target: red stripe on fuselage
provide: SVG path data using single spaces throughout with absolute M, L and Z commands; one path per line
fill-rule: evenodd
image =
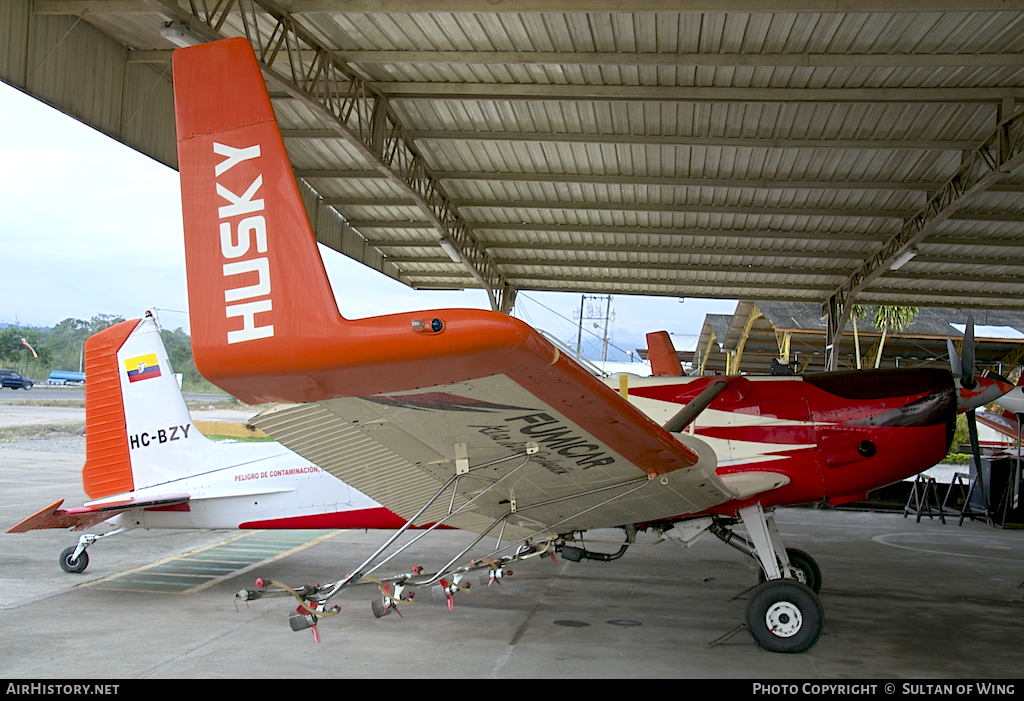
M 708 409 L 797 422 L 808 422 L 810 418 L 802 379 L 749 378 L 749 390 L 739 401 L 727 391 L 710 403 Z M 711 382 L 722 381 L 723 377 L 706 377 L 677 383 L 629 388 L 630 395 L 679 404 L 687 404 L 697 397 Z
M 356 529 L 384 529 L 391 530 L 401 528 L 407 521 L 384 507 L 286 518 L 247 522 L 239 525 L 239 529 L 339 529 L 343 528 Z M 425 528 L 432 524 L 414 527 Z M 449 528 L 443 525 L 438 528 Z
M 697 426 L 694 433 L 698 436 L 728 440 L 734 440 L 783 445 L 808 445 L 816 443 L 816 432 L 812 425 L 752 426 L 744 426 Z

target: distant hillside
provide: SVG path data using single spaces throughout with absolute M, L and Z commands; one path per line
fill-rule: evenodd
M 120 315 L 100 314 L 87 321 L 75 318 L 67 318 L 51 328 L 42 327 L 18 326 L 5 322 L 0 322 L 0 367 L 14 369 L 23 375 L 43 383 L 53 370 L 82 371 L 84 364 L 84 343 L 92 335 L 124 320 Z M 161 333 L 174 372 L 183 374 L 183 383 L 212 388 L 199 373 L 193 360 L 191 348 L 191 339 L 183 329 L 172 330 L 163 329 Z

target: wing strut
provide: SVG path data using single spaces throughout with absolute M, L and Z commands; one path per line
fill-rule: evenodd
M 378 580 L 369 575 L 456 514 L 465 509 L 483 494 L 493 489 L 530 462 L 530 457 L 539 450 L 533 445 L 526 451 L 498 459 L 452 476 L 411 519 L 347 577 L 328 585 L 311 585 L 293 588 L 268 580 L 257 579 L 255 590 L 241 590 L 235 597 L 248 601 L 269 597 L 292 596 L 299 602 L 299 610 L 292 623 L 293 631 L 314 626 L 318 615 L 333 615 L 338 607 L 328 608 L 327 602 L 343 590 L 361 582 L 375 584 L 381 588 L 383 601 L 375 601 L 372 607 L 378 618 L 395 609 L 394 603 L 411 597 L 410 588 L 433 587 L 435 598 L 446 597 L 451 608 L 451 596 L 456 590 L 467 590 L 470 584 L 461 585 L 472 571 L 484 569 L 490 570 L 485 576 L 487 584 L 511 573 L 506 567 L 512 563 L 541 555 L 553 554 L 559 549 L 551 530 L 586 513 L 634 493 L 648 485 L 652 478 L 647 475 L 621 483 L 599 487 L 537 503 L 517 507 L 514 503 L 469 545 L 432 575 L 417 566 L 412 572 Z M 453 511 L 454 499 L 449 507 L 449 513 L 390 555 L 371 567 L 375 560 L 388 548 L 450 488 L 456 492 L 460 478 L 470 477 L 490 482 L 484 490 Z M 609 491 L 614 489 L 623 490 L 553 524 L 547 524 L 528 517 L 523 512 L 561 502 Z M 500 524 L 496 549 L 484 557 L 472 560 L 469 564 L 457 567 L 452 566 Z M 538 524 L 539 529 L 502 547 L 501 543 L 508 520 L 512 516 Z M 525 459 L 498 479 L 469 474 L 474 471 L 520 457 Z M 515 553 L 493 560 L 495 556 L 516 546 Z M 545 533 L 549 534 L 536 542 L 530 542 Z M 267 589 L 268 584 L 279 589 Z
M 410 520 L 358 567 L 354 573 L 338 583 L 337 588 L 326 597 L 324 601 L 332 597 L 345 587 L 355 583 L 359 578 L 378 569 L 427 534 L 441 525 L 450 517 L 465 509 L 475 501 L 512 475 L 529 462 L 529 453 L 518 453 L 470 469 L 470 472 L 453 475 L 427 502 Z M 452 489 L 452 506 L 459 482 L 465 476 L 492 482 L 487 487 L 453 512 L 449 507 L 449 514 L 419 534 L 407 544 L 368 570 L 364 574 L 363 569 L 367 567 L 416 521 L 451 485 Z M 477 470 L 516 458 L 524 457 L 524 461 L 496 480 L 470 474 L 473 470 Z M 445 571 L 443 567 L 437 576 Z M 483 534 L 473 544 L 479 541 Z
M 662 427 L 670 433 L 680 433 L 691 423 L 720 395 L 727 389 L 733 388 L 740 393 L 745 393 L 743 384 L 749 384 L 749 380 L 739 376 L 727 378 L 722 378 L 711 383 L 695 398 L 687 404 Z

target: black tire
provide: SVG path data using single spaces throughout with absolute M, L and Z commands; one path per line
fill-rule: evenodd
M 822 575 L 819 567 L 813 557 L 803 551 L 787 547 L 786 552 L 795 576 L 795 580 L 810 587 L 816 594 L 820 593 L 822 582 Z M 767 580 L 763 570 L 759 574 L 759 582 L 763 583 Z
M 766 651 L 784 653 L 799 653 L 807 651 L 816 644 L 822 632 L 824 613 L 818 596 L 808 587 L 792 580 L 781 579 L 767 582 L 758 587 L 748 602 L 746 610 L 746 624 L 758 645 Z
M 27 391 L 32 389 L 33 385 L 31 382 L 30 382 L 23 384 L 23 388 Z
M 61 567 L 65 572 L 72 573 L 83 573 L 89 564 L 89 558 L 87 552 L 83 551 L 76 561 L 71 559 L 78 546 L 72 546 L 64 550 L 61 554 L 59 561 Z

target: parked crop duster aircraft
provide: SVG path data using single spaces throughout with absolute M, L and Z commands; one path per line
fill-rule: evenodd
M 231 39 L 179 50 L 174 54 L 174 82 L 193 349 L 197 366 L 210 381 L 247 403 L 280 402 L 258 415 L 254 423 L 291 449 L 415 525 L 444 524 L 480 534 L 474 542 L 444 565 L 379 579 L 370 578 L 397 536 L 335 583 L 289 587 L 262 581 L 239 597 L 293 596 L 299 603 L 291 627 L 301 629 L 339 610 L 330 600 L 355 585 L 372 581 L 382 591 L 373 612 L 384 616 L 419 586 L 449 600 L 475 569 L 489 581 L 501 577 L 514 560 L 556 552 L 569 559 L 617 559 L 643 528 L 688 542 L 707 530 L 757 559 L 767 581 L 750 595 L 745 620 L 758 644 L 771 651 L 794 652 L 809 650 L 821 634 L 820 573 L 811 557 L 784 547 L 771 515 L 771 507 L 825 500 L 833 504 L 862 499 L 868 491 L 926 469 L 945 455 L 959 401 L 982 402 L 1010 387 L 987 379 L 965 399 L 951 373 L 943 370 L 866 371 L 803 377 L 660 377 L 634 383 L 625 398 L 571 360 L 525 323 L 501 313 L 450 308 L 353 320 L 341 317 L 295 182 L 259 67 L 245 39 Z M 626 534 L 620 552 L 608 556 L 573 545 L 573 533 L 616 526 Z M 498 538 L 493 553 L 464 564 L 458 561 L 486 536 Z M 732 531 L 742 522 L 747 539 Z
M 205 438 L 194 426 L 168 359 L 155 316 L 148 312 L 145 318 L 122 322 L 91 337 L 85 344 L 87 461 L 82 472 L 85 491 L 93 500 L 80 507 L 62 509 L 63 498 L 9 529 L 9 534 L 47 528 L 70 528 L 79 532 L 105 522 L 112 529 L 101 535 L 86 534 L 60 555 L 60 565 L 66 572 L 82 573 L 90 563 L 86 549 L 96 541 L 135 528 L 197 529 L 230 528 L 399 528 L 405 521 L 302 457 L 275 443 L 218 443 Z

